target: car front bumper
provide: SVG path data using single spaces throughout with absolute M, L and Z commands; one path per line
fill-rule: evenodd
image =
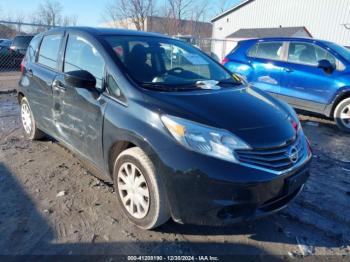
M 310 163 L 312 155 L 309 151 L 305 158 L 296 167 L 281 174 L 266 171 L 205 156 L 186 150 L 179 146 L 175 146 L 169 151 L 162 153 L 163 158 L 157 162 L 157 167 L 165 183 L 168 195 L 168 199 L 173 219 L 180 223 L 206 225 L 222 225 L 250 221 L 276 212 L 282 209 L 300 193 L 310 174 Z

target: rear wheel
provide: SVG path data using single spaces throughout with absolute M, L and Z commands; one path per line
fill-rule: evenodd
M 143 229 L 153 229 L 165 223 L 170 217 L 167 203 L 165 190 L 158 175 L 157 174 L 153 164 L 146 154 L 139 147 L 135 147 L 126 150 L 119 155 L 115 162 L 114 169 L 114 184 L 118 197 L 119 203 L 124 213 L 132 223 Z
M 35 140 L 43 138 L 45 135 L 45 133 L 38 129 L 36 125 L 34 117 L 27 99 L 28 98 L 24 97 L 21 100 L 21 116 L 22 124 L 26 138 L 27 138 L 31 140 Z
M 340 130 L 350 133 L 350 98 L 346 98 L 338 104 L 334 112 L 334 118 Z

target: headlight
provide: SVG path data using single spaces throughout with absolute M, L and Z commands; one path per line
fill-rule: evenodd
M 302 128 L 301 123 L 296 112 L 295 111 L 289 104 L 285 103 L 286 106 L 289 110 L 289 115 L 288 119 L 291 123 L 298 134 L 303 131 Z
M 166 128 L 179 143 L 190 150 L 203 154 L 225 160 L 237 163 L 238 161 L 235 156 L 234 149 L 249 149 L 250 147 L 240 139 L 227 131 L 199 124 L 191 121 L 176 117 L 166 115 L 162 115 L 161 119 Z

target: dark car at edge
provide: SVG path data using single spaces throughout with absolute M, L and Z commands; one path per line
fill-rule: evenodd
M 223 225 L 250 220 L 270 214 L 283 208 L 300 193 L 309 175 L 309 167 L 312 153 L 297 116 L 291 107 L 252 86 L 247 86 L 234 78 L 226 69 L 195 47 L 181 41 L 157 34 L 124 30 L 71 27 L 55 29 L 36 36 L 32 41 L 22 64 L 22 74 L 18 96 L 21 107 L 21 117 L 26 137 L 33 140 L 41 138 L 46 134 L 57 140 L 77 155 L 95 175 L 114 184 L 119 207 L 131 222 L 144 229 L 151 229 L 161 225 L 171 218 L 180 223 Z M 175 50 L 180 59 L 168 51 Z
M 9 51 L 10 59 L 9 61 L 11 66 L 15 67 L 19 67 L 20 64 L 27 51 L 29 44 L 34 36 L 32 35 L 19 35 L 13 38 Z

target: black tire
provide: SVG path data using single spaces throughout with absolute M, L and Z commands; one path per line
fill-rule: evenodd
M 118 197 L 118 202 L 124 214 L 132 223 L 141 228 L 149 230 L 157 227 L 167 222 L 170 217 L 166 195 L 165 189 L 161 180 L 155 169 L 154 165 L 145 153 L 139 147 L 133 147 L 122 152 L 115 161 L 113 172 L 114 185 L 116 193 Z M 122 170 L 122 167 L 129 164 L 134 165 L 142 174 L 145 180 L 149 196 L 147 199 L 149 201 L 148 210 L 143 218 L 137 218 L 130 214 L 126 206 L 123 202 L 119 188 L 120 175 Z
M 38 129 L 36 123 L 35 124 L 35 119 L 30 107 L 30 106 L 26 97 L 22 97 L 20 105 L 21 105 L 21 119 L 22 125 L 24 132 L 26 138 L 30 140 L 38 140 L 44 137 L 45 137 L 45 133 Z M 23 116 L 25 108 L 29 110 L 29 116 L 31 120 L 30 125 L 29 123 L 30 129 L 25 127 L 25 121 Z
M 345 119 L 347 120 L 342 119 L 341 115 L 344 113 L 348 114 L 350 117 L 350 98 L 345 98 L 347 99 L 342 100 L 336 107 L 334 111 L 334 118 L 337 125 L 339 129 L 345 132 L 350 133 L 350 119 Z

